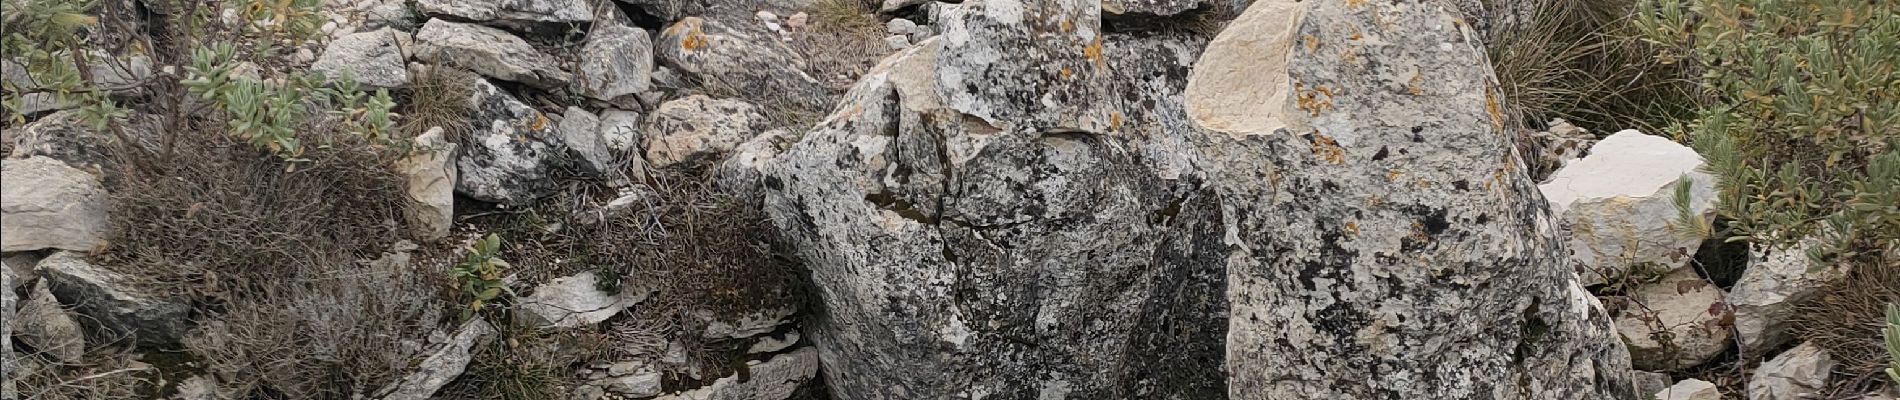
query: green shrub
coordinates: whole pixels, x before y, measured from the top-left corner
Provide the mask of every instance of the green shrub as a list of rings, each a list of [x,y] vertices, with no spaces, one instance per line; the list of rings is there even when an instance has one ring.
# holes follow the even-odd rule
[[[450,272],[462,294],[471,299],[463,314],[464,320],[472,317],[474,313],[482,311],[485,305],[505,301],[514,294],[503,279],[503,269],[510,267],[509,263],[499,257],[501,241],[499,235],[491,234],[472,245],[462,260],[453,266]]]
[[[1641,3],[1636,23],[1648,39],[1663,46],[1661,56],[1665,61],[1686,63],[1703,72],[1702,83],[1712,100],[1684,130],[1717,178],[1720,215],[1729,220],[1730,239],[1785,244],[1816,233],[1828,239],[1816,257],[1877,261],[1900,244],[1900,164],[1900,69],[1900,49],[1892,41],[1900,35],[1900,4],[1885,1],[1833,0],[1659,0]]]

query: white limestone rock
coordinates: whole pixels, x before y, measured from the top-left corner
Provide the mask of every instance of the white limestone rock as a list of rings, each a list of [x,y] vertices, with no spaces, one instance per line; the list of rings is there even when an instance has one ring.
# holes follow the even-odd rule
[[[1687,266],[1704,238],[1671,225],[1679,218],[1674,195],[1678,185],[1689,184],[1689,208],[1696,215],[1711,219],[1714,206],[1714,178],[1699,170],[1703,160],[1694,150],[1666,138],[1625,130],[1605,138],[1592,147],[1588,156],[1567,165],[1539,187],[1569,236],[1570,257],[1567,265],[1577,270],[1586,285],[1607,283],[1620,279],[1640,265],[1664,273]]]

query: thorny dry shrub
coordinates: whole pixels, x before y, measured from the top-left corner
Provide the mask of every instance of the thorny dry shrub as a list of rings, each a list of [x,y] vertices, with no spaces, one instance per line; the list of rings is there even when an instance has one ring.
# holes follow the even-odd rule
[[[1809,340],[1826,350],[1839,363],[1835,375],[1846,379],[1836,379],[1836,391],[1843,394],[1863,392],[1882,383],[1885,378],[1881,371],[1886,361],[1881,332],[1885,308],[1890,304],[1900,304],[1900,257],[1889,256],[1885,259],[1859,263],[1845,277],[1820,289],[1821,295],[1796,306],[1790,317],[1794,336]]]
[[[543,282],[555,277],[592,272],[617,283],[615,290],[652,290],[653,294],[625,314],[605,323],[611,350],[623,357],[657,356],[671,343],[685,344],[691,362],[702,367],[702,376],[722,377],[735,366],[723,364],[734,349],[742,351],[741,343],[707,342],[700,338],[710,318],[728,321],[804,303],[801,276],[790,259],[778,253],[763,208],[748,198],[719,188],[708,165],[688,169],[656,171],[643,187],[652,188],[625,210],[609,214],[599,208],[616,194],[595,182],[570,182],[566,190],[540,202],[536,208],[473,218],[471,224],[504,237],[504,252],[524,282]]]
[[[1696,108],[1696,77],[1682,64],[1665,64],[1656,56],[1657,47],[1638,38],[1628,18],[1638,0],[1537,0],[1538,6],[1521,6],[1537,11],[1525,21],[1499,27],[1485,42],[1503,95],[1504,111],[1512,123],[1537,128],[1557,117],[1594,132],[1607,133],[1629,128],[1659,134],[1667,127],[1692,117]]]
[[[12,383],[19,399],[46,400],[79,400],[148,398],[155,385],[147,368],[136,363],[130,352],[102,347],[87,354],[83,365],[70,365],[51,363],[50,358],[23,354],[19,359],[9,360],[6,379]]]
[[[317,274],[299,282],[289,282],[228,302],[227,312],[205,322],[186,340],[187,347],[207,363],[228,391],[251,396],[277,398],[322,398],[343,399],[359,394],[369,394],[408,373],[411,362],[425,355],[427,334],[444,328],[440,323],[446,313],[438,291],[445,279],[436,268],[411,266],[403,255]]]
[[[179,143],[169,154],[126,151],[115,167],[122,178],[108,191],[114,218],[112,243],[99,264],[136,278],[158,291],[177,294],[194,304],[200,325],[184,344],[233,389],[258,398],[342,398],[373,390],[404,371],[416,350],[399,346],[405,339],[428,334],[439,321],[442,276],[436,269],[367,264],[403,238],[403,208],[407,203],[402,178],[388,167],[399,156],[356,135],[332,134],[330,146],[314,147],[303,155],[309,161],[289,162],[225,134],[220,121],[196,121],[203,126],[166,133]],[[326,118],[313,118],[302,128],[314,132],[337,132]]]

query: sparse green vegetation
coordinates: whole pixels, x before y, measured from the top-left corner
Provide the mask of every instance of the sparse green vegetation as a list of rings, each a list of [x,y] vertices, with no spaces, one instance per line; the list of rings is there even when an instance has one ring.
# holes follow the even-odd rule
[[[1896,385],[1900,385],[1900,304],[1889,304],[1886,313],[1886,326],[1883,330],[1886,346],[1889,357],[1889,366],[1885,371]]]
[[[463,313],[462,319],[468,319],[475,313],[483,310],[484,306],[497,303],[503,304],[514,295],[503,278],[503,272],[511,265],[499,257],[501,241],[499,235],[491,234],[471,245],[463,259],[452,267],[450,274],[456,281],[456,285],[464,296],[471,299]]]

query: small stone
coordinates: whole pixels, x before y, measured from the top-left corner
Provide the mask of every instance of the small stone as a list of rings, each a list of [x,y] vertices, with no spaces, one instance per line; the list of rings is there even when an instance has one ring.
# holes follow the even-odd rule
[[[1827,284],[1846,275],[1846,269],[1827,265],[1815,265],[1807,255],[1808,249],[1818,245],[1820,239],[1811,237],[1800,241],[1787,248],[1772,248],[1761,245],[1751,245],[1748,266],[1732,289],[1727,301],[1735,311],[1735,326],[1741,350],[1748,354],[1754,354],[1777,347],[1794,339],[1789,332],[1789,320],[1794,312],[1794,306],[1812,298]]]
[[[907,19],[901,18],[895,18],[886,23],[886,29],[887,33],[897,35],[906,35],[914,31],[919,25]]]
[[[44,277],[42,284],[66,303],[74,304],[77,311],[107,330],[117,334],[128,334],[140,344],[159,346],[176,344],[191,327],[189,316],[192,307],[169,296],[144,290],[134,284],[135,278],[91,264],[78,253],[61,250],[38,263]]]
[[[105,246],[108,228],[106,194],[97,177],[51,158],[35,156],[29,158],[0,161],[0,180],[7,183],[0,187],[0,251],[9,252],[54,248],[77,251],[89,251]]]
[[[797,12],[786,19],[786,26],[789,30],[796,31],[803,30],[807,24],[810,16],[804,12]]]
[[[545,89],[563,88],[573,77],[562,70],[553,57],[538,50],[519,37],[499,29],[473,24],[451,22],[440,19],[432,19],[415,34],[418,45],[417,58],[435,64],[457,65],[489,77],[522,83]]]
[[[1642,394],[1650,394],[1657,393],[1667,388],[1671,385],[1669,375],[1662,373],[1643,371],[1631,371],[1633,385],[1636,389],[1635,393]]]
[[[606,394],[605,390],[597,386],[591,385],[581,385],[576,388],[573,393],[574,399],[579,400],[597,400],[605,398]]]
[[[635,398],[656,396],[662,392],[663,374],[656,372],[614,377],[594,381],[594,384],[603,387],[606,391]]]
[[[762,132],[769,122],[755,105],[743,101],[727,99],[713,99],[700,94],[666,102],[653,112],[645,140],[645,155],[652,168],[659,169],[682,163],[708,160],[733,149],[745,141]]]
[[[48,289],[46,284],[42,283],[33,287],[19,307],[17,316],[19,320],[13,333],[24,344],[62,363],[76,363],[82,360],[85,350],[84,332],[81,327],[59,303]]]
[[[816,376],[819,362],[816,349],[808,347],[789,353],[775,356],[765,361],[748,363],[747,374],[743,377],[736,375],[719,378],[709,385],[679,393],[659,397],[655,400],[736,399],[767,400],[788,399],[805,382]]]
[[[794,330],[785,334],[783,338],[773,337],[762,337],[746,350],[747,354],[756,354],[771,353],[781,351],[797,344],[800,339],[800,334]]]
[[[531,295],[518,299],[518,310],[554,328],[570,328],[591,325],[604,321],[630,306],[644,300],[651,292],[623,287],[619,294],[609,293],[600,289],[596,272],[589,271],[556,279],[535,288]]]
[[[463,373],[473,356],[472,349],[479,344],[485,343],[497,334],[496,330],[484,320],[478,318],[464,324],[447,344],[423,360],[417,367],[416,371],[378,391],[377,398],[384,400],[426,400],[432,398],[436,392]]]
[[[553,190],[549,177],[560,158],[557,146],[557,125],[550,118],[485,80],[477,79],[467,106],[476,113],[470,117],[473,128],[456,155],[456,191],[471,198],[513,206],[525,205]]]
[[[778,20],[778,16],[774,13],[768,11],[760,10],[755,15],[760,21],[767,22],[775,22]]]
[[[1758,366],[1747,384],[1747,400],[1796,400],[1816,398],[1823,394],[1836,363],[1828,353],[1810,341],[1787,351]]]
[[[440,240],[448,235],[453,223],[453,201],[457,173],[454,158],[457,145],[446,138],[442,127],[433,127],[414,139],[415,152],[397,164],[397,170],[405,179],[405,191],[412,206],[406,210],[410,222],[419,237],[425,240]]]
[[[1713,383],[1695,379],[1686,379],[1662,391],[1655,393],[1654,398],[1658,400],[1722,400],[1722,395],[1720,391]]]
[[[1713,217],[1715,178],[1699,170],[1703,164],[1701,156],[1692,149],[1665,138],[1626,129],[1607,137],[1591,148],[1590,155],[1567,165],[1538,187],[1549,201],[1552,213],[1560,217],[1562,226],[1570,232],[1570,266],[1578,270],[1585,286],[1615,282],[1640,265],[1663,274],[1681,268],[1693,257],[1703,239],[1671,224],[1679,218],[1674,195],[1677,185],[1689,185],[1689,206],[1694,214],[1705,219]]]
[[[1722,290],[1698,276],[1693,269],[1685,268],[1656,282],[1647,284],[1637,289],[1628,300],[1635,303],[1626,304],[1615,312],[1615,327],[1627,344],[1634,368],[1655,371],[1688,368],[1700,365],[1718,355],[1727,347],[1731,331],[1719,323],[1728,311],[1724,306]]]
[[[608,100],[648,90],[654,66],[652,40],[646,30],[617,24],[602,24],[596,26],[589,34],[582,49],[577,78],[581,80],[584,94],[595,99]]]
[[[907,48],[911,45],[907,36],[899,34],[900,35],[891,35],[884,38],[884,42],[893,50],[902,50]]]
[[[408,85],[410,78],[398,39],[391,29],[386,28],[377,31],[349,34],[331,42],[317,61],[309,67],[311,71],[321,72],[333,78],[349,75],[359,83],[376,88],[396,88]]]

